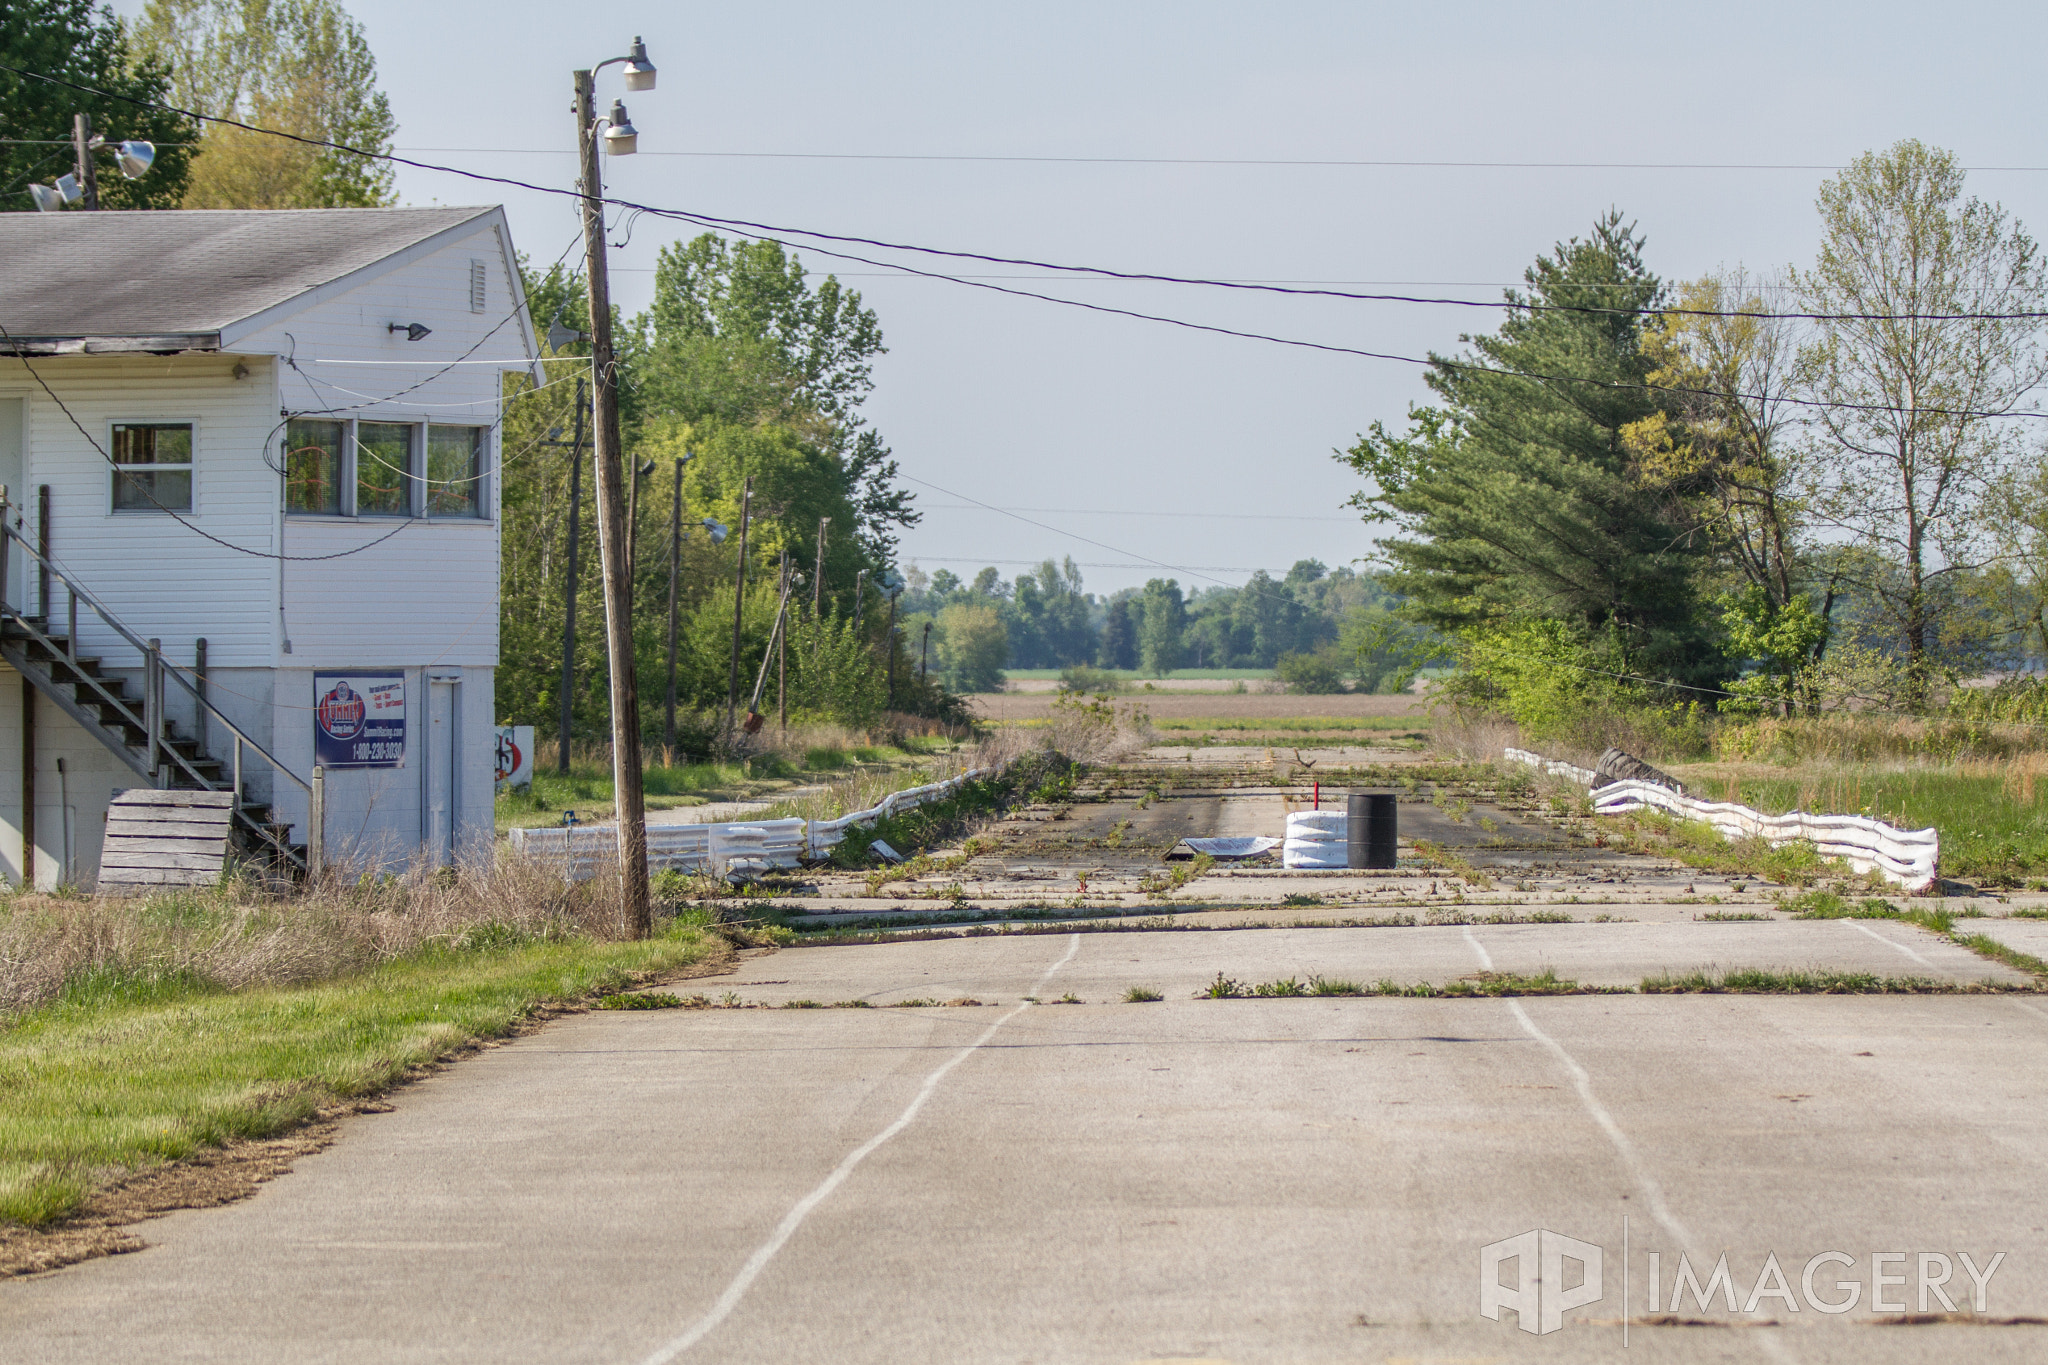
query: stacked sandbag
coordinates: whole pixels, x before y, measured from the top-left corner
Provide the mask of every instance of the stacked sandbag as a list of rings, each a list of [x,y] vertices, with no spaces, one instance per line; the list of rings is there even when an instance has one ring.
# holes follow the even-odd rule
[[[1287,816],[1285,838],[1283,844],[1283,867],[1289,869],[1344,868],[1348,866],[1348,820],[1345,811],[1323,811],[1293,812]]]

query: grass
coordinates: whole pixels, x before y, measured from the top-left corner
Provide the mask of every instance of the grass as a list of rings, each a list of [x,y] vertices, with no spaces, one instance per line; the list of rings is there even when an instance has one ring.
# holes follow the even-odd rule
[[[1158,1002],[1163,1000],[1163,996],[1157,991],[1145,987],[1132,986],[1125,993],[1123,998],[1126,1003],[1141,1003]]]
[[[1535,974],[1484,972],[1439,985],[1430,983],[1400,983],[1387,978],[1371,985],[1313,976],[1306,979],[1288,978],[1257,984],[1243,983],[1221,972],[1195,998],[1218,999],[1388,996],[1406,998],[1604,994],[1628,993],[1628,988],[1587,987],[1571,980],[1558,978],[1551,969]]]
[[[56,998],[0,1022],[0,1220],[42,1225],[75,1210],[106,1175],[178,1159],[206,1147],[282,1133],[335,1102],[372,1095],[420,1068],[480,1040],[503,1036],[549,1005],[614,994],[639,979],[702,965],[726,953],[723,939],[680,923],[667,934],[645,941],[521,941],[483,934],[470,946],[449,942],[319,984],[227,990],[192,973],[100,968],[74,977]]]
[[[1738,969],[1725,972],[1702,971],[1644,979],[1640,988],[1643,994],[1737,993],[1752,994],[1949,994],[2032,989],[2026,986],[2007,986],[1994,983],[1961,983],[1916,977],[1881,977],[1870,973],[1822,971],[1779,971],[1760,969]]]
[[[1277,732],[1308,731],[1322,733],[1378,732],[1427,730],[1427,715],[1407,716],[1333,717],[1296,716],[1215,718],[1185,717],[1154,718],[1151,723],[1155,729],[1165,732],[1178,731],[1244,731]]]

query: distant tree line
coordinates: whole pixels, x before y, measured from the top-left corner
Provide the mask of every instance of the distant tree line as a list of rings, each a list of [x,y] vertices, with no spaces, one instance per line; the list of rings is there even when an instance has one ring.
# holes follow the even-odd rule
[[[1241,587],[1215,586],[1185,592],[1176,579],[1160,579],[1102,596],[1084,591],[1081,573],[1070,558],[1047,561],[1007,582],[990,566],[967,581],[946,568],[927,574],[913,564],[902,604],[908,649],[953,691],[985,691],[1002,685],[1004,669],[1088,668],[1132,671],[1162,679],[1181,669],[1280,670],[1305,690],[1338,691],[1353,683],[1367,691],[1412,674],[1415,660],[1429,657],[1428,634],[1397,618],[1394,599],[1374,579],[1343,566],[1333,571],[1314,559],[1299,561],[1279,580],[1261,570]]]

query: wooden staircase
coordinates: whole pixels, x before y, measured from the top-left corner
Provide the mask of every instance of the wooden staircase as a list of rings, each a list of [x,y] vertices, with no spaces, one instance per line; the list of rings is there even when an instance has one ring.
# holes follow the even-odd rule
[[[141,638],[113,615],[105,604],[51,561],[38,543],[47,531],[31,538],[5,487],[0,485],[0,656],[150,787],[161,791],[228,792],[232,839],[239,854],[280,879],[294,879],[321,871],[320,833],[324,820],[324,786],[317,766],[310,781],[291,771],[206,699],[203,678],[191,677],[164,659],[158,640]],[[307,794],[312,845],[292,843],[289,824],[276,821],[270,805],[250,797],[243,768],[250,757],[269,767],[273,783],[288,782]],[[132,649],[135,662],[115,671],[104,654],[84,655],[79,649],[81,606],[107,630],[94,632],[120,654]],[[224,745],[225,759],[210,753],[199,737],[181,733],[167,712],[166,697],[173,686],[185,693],[208,741]],[[7,583],[16,547],[36,585]],[[53,619],[51,603],[61,595],[66,608],[61,621]],[[141,676],[140,696],[131,690],[127,673]]]
[[[101,658],[77,654],[70,634],[52,634],[45,618],[8,613],[0,622],[0,659],[4,659],[152,788],[170,791],[223,791],[235,789],[237,776],[228,763],[207,753],[196,737],[184,734],[162,710],[162,682],[150,683],[150,674],[165,667],[152,641],[143,669],[145,696],[132,695],[128,679],[108,671]],[[306,846],[290,842],[290,824],[273,821],[270,804],[251,799],[245,789],[236,791],[233,826],[235,849],[245,858],[267,865],[274,874],[298,876],[306,869]]]

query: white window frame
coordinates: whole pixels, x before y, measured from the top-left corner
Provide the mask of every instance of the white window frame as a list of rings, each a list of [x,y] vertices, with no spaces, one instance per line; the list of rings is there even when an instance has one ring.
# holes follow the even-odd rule
[[[415,419],[373,419],[353,418],[348,421],[346,487],[348,491],[348,515],[374,521],[395,521],[422,518],[424,466],[427,422]],[[395,513],[362,513],[357,503],[359,480],[357,469],[359,457],[359,426],[364,425],[401,426],[410,432],[406,467],[404,474],[406,494],[404,511]]]
[[[407,416],[384,418],[323,418],[308,415],[304,420],[329,420],[338,422],[343,429],[341,470],[342,508],[339,512],[314,512],[286,509],[285,516],[297,521],[368,520],[376,523],[426,519],[425,506],[424,469],[428,422],[422,418]],[[406,507],[401,513],[361,512],[358,500],[358,439],[361,424],[405,427],[409,432],[408,464],[404,476],[407,488]],[[279,434],[280,450],[286,448],[284,432]]]
[[[470,522],[489,523],[493,521],[492,480],[496,425],[470,422],[432,423],[421,423],[419,489],[421,514],[430,520],[457,524]],[[480,433],[475,453],[475,495],[473,513],[436,513],[432,512],[431,455],[432,432],[435,426],[476,431]]]
[[[202,425],[197,416],[127,416],[108,419],[106,425],[106,463],[109,471],[107,485],[107,515],[111,517],[171,515],[197,515],[200,503],[198,455],[202,447]],[[183,465],[126,466],[116,463],[113,456],[116,428],[127,426],[185,426],[191,430],[191,458]],[[182,469],[189,475],[191,492],[187,507],[164,509],[152,505],[140,507],[119,507],[115,501],[115,481],[124,469],[173,471]]]

